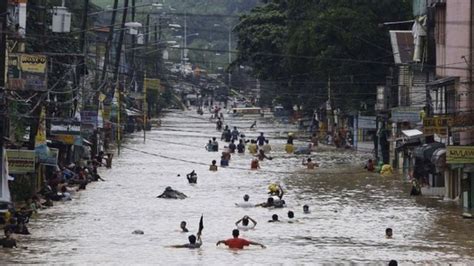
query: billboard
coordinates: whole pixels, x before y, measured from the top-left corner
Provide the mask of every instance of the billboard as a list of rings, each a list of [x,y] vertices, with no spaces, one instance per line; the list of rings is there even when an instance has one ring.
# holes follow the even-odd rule
[[[9,173],[13,174],[17,174],[34,173],[35,171],[36,152],[33,150],[7,150],[8,166]]]
[[[449,164],[474,164],[474,146],[447,146],[446,162]]]
[[[43,91],[47,91],[47,57],[42,55],[22,54],[9,54],[8,58],[7,71],[8,88],[11,90],[20,90]]]

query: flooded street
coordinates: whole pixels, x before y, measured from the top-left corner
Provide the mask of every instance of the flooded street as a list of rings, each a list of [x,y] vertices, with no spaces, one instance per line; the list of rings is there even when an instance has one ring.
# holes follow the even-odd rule
[[[328,148],[315,152],[311,157],[321,164],[318,170],[307,170],[300,164],[304,156],[286,154],[283,148],[287,126],[280,125],[268,118],[259,118],[257,131],[244,131],[248,138],[255,138],[261,130],[269,139],[273,149],[270,155],[275,159],[263,161],[259,171],[250,171],[251,154],[233,155],[228,168],[221,168],[216,172],[209,172],[208,166],[212,160],[219,160],[220,153],[207,152],[204,147],[212,136],[220,137],[213,123],[206,119],[208,115],[198,116],[195,111],[172,111],[162,119],[162,126],[147,133],[146,144],[141,134],[133,135],[124,145],[120,157],[116,157],[111,170],[102,170],[102,177],[107,181],[91,184],[86,190],[74,195],[73,201],[62,203],[42,212],[30,222],[31,236],[19,236],[19,245],[29,248],[0,251],[1,263],[144,264],[221,264],[225,262],[234,264],[357,263],[387,262],[392,259],[407,263],[468,263],[474,260],[473,220],[462,220],[459,210],[453,203],[431,198],[414,198],[409,196],[409,187],[400,176],[386,177],[365,172],[361,165],[366,158],[349,151],[337,151]],[[230,238],[235,222],[247,214],[258,222],[255,230],[240,233],[242,237],[265,244],[267,248],[254,247],[241,251],[232,251],[223,246],[215,247],[218,240]],[[243,194],[249,194],[251,203],[266,202],[268,185],[272,182],[280,182],[286,190],[285,200],[288,206],[284,209],[236,208],[235,203],[241,202]],[[181,220],[187,221],[191,233],[197,233],[200,214],[204,215],[203,247],[196,250],[166,248],[166,246],[187,243],[187,235],[178,231]],[[168,200],[155,198],[169,185],[189,196],[184,200]],[[226,118],[225,124],[247,130],[254,118]],[[197,185],[189,185],[184,176],[195,169],[199,179]],[[288,210],[294,210],[297,223],[287,223]],[[385,239],[385,230],[388,226],[394,229],[394,239]],[[282,219],[282,223],[267,223],[274,212]],[[303,214],[302,207],[305,203],[310,206],[311,214]],[[135,229],[143,230],[145,235],[132,235]],[[295,141],[296,146],[304,146],[305,142]],[[220,151],[225,144],[219,140]]]

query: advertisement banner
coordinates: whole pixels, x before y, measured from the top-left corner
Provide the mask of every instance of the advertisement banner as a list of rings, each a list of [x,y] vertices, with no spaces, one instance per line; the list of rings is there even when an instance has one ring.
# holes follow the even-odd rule
[[[57,166],[58,162],[58,160],[59,150],[55,148],[49,148],[47,153],[42,153],[38,154],[38,163],[45,165],[53,166]]]
[[[97,129],[98,125],[98,111],[81,111],[81,132],[84,134],[91,134]]]
[[[446,162],[449,164],[474,164],[474,146],[447,146]]]
[[[51,136],[51,140],[53,140],[64,143],[64,144],[73,145],[75,141],[76,138],[80,138],[80,136],[72,135],[61,134],[59,135],[53,135]]]
[[[75,135],[79,136],[80,134],[80,123],[78,122],[65,123],[55,122],[51,122],[51,129],[50,131],[51,135]]]
[[[47,57],[42,55],[16,54],[11,54],[8,56],[7,71],[8,85],[10,90],[22,90],[43,91],[47,91]]]
[[[358,128],[365,129],[376,129],[376,117],[374,116],[358,116]]]
[[[422,109],[421,108],[405,107],[399,107],[395,108],[392,108],[391,115],[391,121],[395,123],[398,122],[411,122],[416,123],[421,121],[421,118],[420,113]]]
[[[8,166],[9,173],[14,174],[18,174],[33,173],[35,172],[35,168],[36,154],[34,150],[7,150]]]
[[[146,80],[145,78],[146,89],[149,90],[160,90],[161,85],[160,84],[160,79],[151,79],[147,78]]]
[[[453,122],[453,118],[451,117],[440,116],[438,117],[432,117],[426,118],[426,116],[423,120],[423,130],[425,134],[430,134],[447,135],[448,130],[448,126],[451,126]]]

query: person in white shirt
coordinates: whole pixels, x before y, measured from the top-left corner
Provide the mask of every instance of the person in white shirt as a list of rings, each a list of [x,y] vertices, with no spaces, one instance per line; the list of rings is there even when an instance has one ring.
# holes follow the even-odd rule
[[[234,204],[238,207],[244,208],[248,208],[255,207],[255,204],[250,203],[249,200],[249,195],[245,194],[243,198],[244,200],[245,201],[240,203],[236,203]]]
[[[257,223],[255,220],[250,217],[246,215],[235,223],[235,224],[239,230],[247,231],[248,230],[254,229],[257,224]],[[252,224],[248,223],[251,222],[252,222]]]

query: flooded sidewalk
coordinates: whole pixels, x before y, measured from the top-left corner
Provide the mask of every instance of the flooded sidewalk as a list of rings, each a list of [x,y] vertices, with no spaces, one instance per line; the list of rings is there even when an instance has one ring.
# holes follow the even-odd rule
[[[220,160],[220,153],[206,151],[205,146],[212,137],[220,138],[220,132],[216,131],[214,123],[192,111],[172,111],[162,119],[161,127],[148,132],[144,144],[142,135],[134,135],[124,143],[121,155],[114,162],[114,168],[101,173],[106,182],[94,183],[84,191],[73,196],[74,200],[43,211],[30,224],[31,235],[19,238],[19,244],[28,249],[0,250],[1,263],[142,264],[187,264],[220,265],[224,262],[234,264],[371,263],[386,263],[393,259],[401,263],[470,263],[474,258],[473,220],[462,219],[457,206],[450,202],[444,202],[437,198],[409,197],[409,186],[398,176],[385,177],[365,171],[362,166],[367,156],[344,150],[324,149],[313,153],[311,157],[321,165],[318,169],[308,170],[300,163],[308,156],[287,154],[284,150],[285,134],[292,128],[268,118],[258,118],[257,131],[248,130],[254,118],[226,118],[225,124],[243,131],[248,139],[255,138],[262,131],[270,139],[272,160],[263,160],[260,170],[250,171],[250,162],[253,157],[249,154],[233,154],[229,167],[213,172],[208,171],[211,160]],[[235,222],[247,214],[258,222],[255,230],[241,232],[241,236],[265,244],[267,248],[252,247],[247,250],[233,251],[222,246],[216,247],[217,240],[230,238]],[[282,209],[238,208],[234,204],[241,202],[244,194],[250,195],[250,202],[257,204],[267,201],[267,186],[274,182],[281,183],[286,193],[284,197],[288,207]],[[203,247],[195,250],[169,248],[166,246],[186,243],[188,235],[179,231],[180,221],[186,221],[191,234],[197,233],[200,216],[204,215]],[[169,200],[156,198],[168,185],[188,195],[185,200]],[[198,175],[197,185],[189,185],[185,175],[194,169]],[[288,224],[287,214],[290,210],[294,211],[297,222]],[[385,239],[385,230],[389,226],[394,232],[393,239]],[[273,214],[277,214],[283,222],[267,223]],[[307,203],[312,213],[304,214],[301,207]],[[133,230],[144,230],[144,235],[132,235]],[[305,142],[297,140],[295,146],[306,146]],[[225,143],[219,141],[220,152]]]

